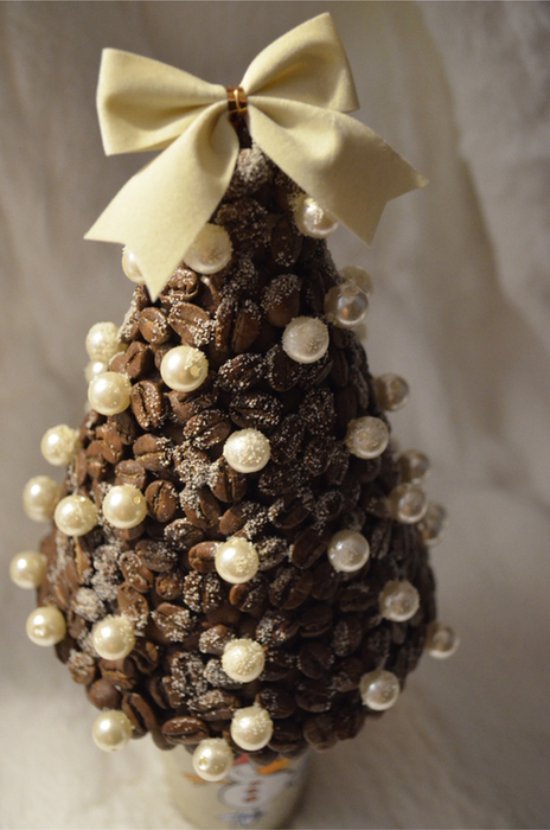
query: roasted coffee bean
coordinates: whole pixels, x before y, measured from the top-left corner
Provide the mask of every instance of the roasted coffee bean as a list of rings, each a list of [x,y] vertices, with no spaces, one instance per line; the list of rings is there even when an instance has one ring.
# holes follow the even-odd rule
[[[267,233],[266,228],[267,212],[265,208],[249,196],[248,198],[221,204],[216,213],[215,222],[226,229],[233,243],[241,249],[240,254],[243,250],[252,254],[267,244]]]
[[[233,327],[233,323],[236,313],[236,301],[229,296],[224,296],[215,312],[213,323],[213,336],[209,351],[209,360],[211,365],[217,366],[226,361],[229,356],[231,335]]]
[[[207,453],[196,448],[188,441],[184,441],[174,448],[173,457],[174,467],[181,481],[193,487],[207,480],[210,467],[210,460]]]
[[[329,376],[330,384],[338,388],[345,388],[349,383],[349,364],[345,352],[332,345],[329,350],[331,364],[331,368]]]
[[[208,612],[218,607],[224,599],[220,577],[216,573],[200,574],[194,570],[185,576],[183,582],[183,600],[187,606],[198,613]]]
[[[86,480],[88,474],[86,453],[84,449],[81,449],[76,452],[73,462],[74,475],[77,487],[82,487]]]
[[[333,717],[329,714],[322,714],[307,718],[303,726],[303,735],[308,744],[318,750],[326,750],[333,746],[337,741],[335,721]]]
[[[259,489],[262,494],[271,498],[295,492],[304,485],[307,484],[306,476],[303,467],[297,465],[279,466],[272,463],[261,473],[258,483]]]
[[[293,267],[299,257],[302,246],[302,237],[295,225],[287,216],[281,215],[276,220],[271,230],[270,245],[270,255],[273,262],[276,266],[287,268]]]
[[[146,471],[142,464],[136,460],[123,460],[116,465],[115,472],[115,484],[130,484],[141,490],[145,489],[146,479]]]
[[[272,179],[273,173],[273,166],[269,159],[261,152],[257,146],[249,147],[240,150],[229,187],[225,194],[228,199],[236,199],[256,193]]]
[[[106,678],[102,677],[93,682],[87,691],[87,696],[91,703],[99,709],[119,709],[122,697],[120,691],[113,686]]]
[[[288,544],[284,539],[273,536],[265,536],[255,543],[259,558],[259,572],[267,571],[277,566],[288,557]]]
[[[296,659],[294,655],[280,650],[280,649],[266,645],[266,662],[262,676],[262,680],[268,682],[273,682],[286,681],[295,674],[295,669]]]
[[[188,485],[180,495],[180,502],[187,518],[193,525],[203,530],[217,527],[220,518],[221,510],[220,504],[207,487],[193,489]]]
[[[85,549],[85,540],[81,537],[76,537],[74,540],[74,559],[77,576],[80,584],[88,584],[93,574],[92,561],[91,553]]]
[[[334,401],[335,401],[336,418],[335,425],[336,429],[341,432],[345,431],[350,420],[355,419],[358,415],[359,411],[356,391],[353,386],[349,385],[335,391]]]
[[[242,529],[247,529],[248,524],[252,523],[256,525],[256,532],[263,529],[267,523],[268,519],[267,510],[263,505],[249,501],[243,501],[227,509],[220,518],[219,523],[219,532],[225,536],[230,536],[235,534]]]
[[[117,589],[117,604],[119,612],[125,615],[131,620],[138,631],[142,630],[145,626],[147,622],[149,613],[149,606],[146,597],[128,584],[124,583]]]
[[[174,418],[179,424],[185,424],[192,417],[207,409],[211,409],[215,405],[217,397],[216,393],[212,391],[205,391],[204,383],[199,392],[191,393],[172,391],[167,394],[168,401]]]
[[[290,464],[296,460],[301,449],[304,433],[304,426],[299,416],[295,414],[291,414],[284,417],[280,425],[270,437],[271,453],[272,460],[278,465],[283,465]]]
[[[103,458],[110,464],[116,464],[122,459],[124,448],[122,437],[115,422],[109,421],[97,428],[97,436],[101,439],[97,442],[93,442],[90,447],[97,443],[101,448],[100,452]]]
[[[168,317],[168,323],[180,337],[182,343],[197,348],[204,346],[209,342],[211,330],[211,324],[208,312],[194,304],[186,302],[175,302],[170,311]]]
[[[229,602],[243,612],[251,615],[257,618],[261,616],[265,609],[267,604],[267,585],[264,577],[258,576],[252,580],[232,586],[229,593]]]
[[[149,539],[142,539],[137,544],[135,550],[142,564],[155,573],[164,573],[170,571],[174,566],[177,561],[177,552],[163,542]]]
[[[319,435],[325,435],[333,430],[336,416],[334,397],[333,393],[326,387],[322,387],[308,390],[300,407],[299,413],[303,420],[307,428],[312,434]]]
[[[273,389],[278,392],[284,392],[289,390],[295,386],[300,380],[302,376],[301,366],[286,355],[280,344],[275,344],[266,354],[266,375],[268,382]]]
[[[283,406],[281,402],[273,396],[266,393],[249,392],[235,395],[232,400],[230,406],[230,416],[233,423],[242,428],[255,428],[269,435],[276,428],[281,419]]]
[[[176,303],[189,301],[194,299],[197,295],[199,290],[199,279],[196,273],[184,266],[175,269],[176,270],[159,296],[160,302],[163,308],[168,310]]]
[[[130,658],[135,664],[138,670],[141,674],[148,675],[155,671],[159,663],[159,650],[157,646],[151,642],[139,637]]]
[[[337,443],[332,452],[329,464],[324,474],[324,480],[329,485],[340,485],[345,478],[348,471],[350,460],[350,456],[344,446]]]
[[[115,458],[110,448],[103,440],[96,439],[89,444],[86,450],[87,462],[87,473],[96,480],[100,480],[106,477],[107,471],[107,464],[115,463],[107,458]],[[121,445],[117,461],[121,458],[123,453]]]
[[[370,586],[366,583],[358,582],[353,582],[342,586],[337,593],[337,600],[339,608],[345,613],[352,612],[362,612],[370,608],[378,605],[378,598],[373,593]]]
[[[145,496],[149,513],[153,518],[162,523],[168,522],[173,518],[178,506],[178,494],[173,484],[165,480],[158,480],[151,482],[145,491]]]
[[[247,299],[239,307],[235,316],[232,332],[231,341],[231,349],[236,354],[240,354],[247,351],[251,348],[259,333],[262,319],[261,311],[253,301]]]
[[[323,530],[329,522],[334,521],[342,512],[346,504],[344,496],[339,490],[330,490],[321,494],[316,502],[315,511],[315,526],[317,530]]]
[[[336,440],[327,436],[316,436],[308,441],[304,451],[304,465],[311,476],[316,477],[322,475],[328,468],[332,460],[333,455],[336,449]]]
[[[121,691],[130,691],[137,687],[138,679],[138,673],[135,664],[127,658],[126,659],[117,661],[109,661],[102,659],[99,662],[99,667],[102,677]]]
[[[155,578],[154,586],[155,592],[159,598],[169,601],[181,598],[183,589],[183,582],[181,574],[177,571],[168,571],[170,572],[158,574]]]
[[[327,379],[330,374],[331,368],[331,362],[329,354],[327,352],[323,357],[313,363],[302,366],[301,388],[308,389],[318,387]]]
[[[204,541],[195,545],[189,550],[188,557],[190,567],[195,571],[204,574],[214,571],[215,567],[215,554],[217,543],[212,541]]]
[[[222,667],[221,662],[218,658],[211,658],[207,663],[204,670],[204,677],[211,685],[218,688],[231,690],[240,689],[242,685],[241,683],[233,680],[226,674]]]
[[[316,680],[326,676],[331,669],[334,663],[334,653],[328,645],[322,642],[317,641],[314,641],[303,644],[298,655],[297,664],[298,668],[302,674],[309,678]]]
[[[304,743],[302,735],[302,730],[299,724],[295,722],[292,718],[287,719],[275,720],[274,725],[273,734],[268,746],[272,749],[279,753],[284,754],[295,752],[302,748]]]
[[[299,571],[286,567],[282,567],[269,587],[269,600],[272,605],[283,610],[294,610],[303,604],[309,596],[311,592],[313,584],[313,574],[309,571]]]
[[[297,632],[299,627],[299,622],[294,615],[279,611],[273,611],[269,610],[263,615],[258,624],[256,631],[256,638],[259,643],[266,646],[280,646],[288,642],[293,639]]]
[[[216,625],[207,629],[200,635],[199,642],[199,650],[203,653],[215,656],[221,656],[227,643],[232,639],[234,635],[231,629],[223,625]]]
[[[214,625],[221,624],[229,626],[233,626],[238,624],[241,618],[240,612],[228,602],[224,602],[217,608],[207,613],[206,617],[208,625]]]
[[[165,417],[165,401],[163,393],[159,384],[148,380],[137,382],[132,388],[131,397],[131,405],[132,411],[138,423],[144,430],[157,429],[162,425]]]
[[[290,692],[276,687],[264,686],[258,693],[255,699],[255,703],[266,709],[273,719],[282,719],[291,717],[296,710],[296,704],[294,699]]]
[[[344,657],[348,656],[357,650],[360,646],[363,635],[363,629],[360,616],[351,614],[343,617],[338,620],[333,630],[331,644],[335,654],[339,657]]]
[[[170,333],[167,321],[166,316],[160,308],[153,307],[149,307],[142,310],[139,316],[139,330],[144,340],[154,345],[160,345],[164,343],[169,339]]]
[[[151,615],[157,627],[167,640],[174,642],[180,642],[186,638],[191,632],[193,623],[192,616],[188,609],[167,602],[163,602],[153,611]]]
[[[158,723],[153,710],[141,694],[134,692],[124,695],[121,708],[124,714],[128,717],[133,729],[133,733],[135,737],[140,737],[144,735],[148,732],[155,732],[158,728]]]
[[[238,697],[226,691],[219,689],[213,689],[197,697],[189,702],[189,710],[194,714],[200,715],[206,722],[217,721],[229,721],[236,710],[242,705]]]
[[[131,551],[127,551],[122,553],[119,559],[118,564],[126,583],[141,593],[146,593],[150,591],[153,585],[154,577],[150,569],[144,564],[142,558],[136,553]]]
[[[227,361],[219,368],[217,378],[217,384],[223,390],[232,393],[242,392],[247,391],[261,383],[265,375],[265,360],[263,355],[251,353],[244,353],[236,356]]]
[[[307,492],[294,497],[290,494],[275,500],[269,508],[268,513],[270,521],[277,529],[288,530],[294,529],[304,522],[310,515],[314,507],[314,500],[311,492]]]
[[[369,405],[369,391],[367,383],[362,372],[356,368],[352,366],[350,370],[350,384],[356,391],[359,410],[362,414],[367,412]]]
[[[303,638],[315,638],[320,636],[331,628],[333,620],[333,612],[331,606],[318,603],[305,609],[300,615],[300,633]]]
[[[133,448],[135,458],[137,459],[146,470],[158,473],[161,473],[169,468],[171,455],[171,444],[169,440],[164,437],[145,434],[138,438],[135,442]]]
[[[96,660],[90,655],[85,652],[78,651],[74,648],[70,653],[67,661],[66,661],[69,671],[74,682],[84,685],[88,685],[92,683],[97,673],[97,667]]]
[[[285,327],[294,317],[298,316],[300,308],[300,293],[301,283],[298,277],[292,274],[286,274],[274,278],[265,289],[262,299],[262,305],[268,322],[277,327]]]
[[[203,540],[203,532],[198,528],[193,525],[186,519],[176,519],[165,527],[164,535],[167,543],[175,549],[179,551],[185,550],[190,548]]]
[[[338,662],[332,675],[331,681],[333,689],[339,693],[347,693],[358,688],[360,679],[365,672],[364,666],[360,658],[354,657],[348,657]]]
[[[165,721],[161,728],[161,732],[170,744],[184,744],[190,746],[194,746],[198,744],[203,740],[210,737],[210,731],[206,723],[202,720],[196,717],[190,716],[178,716]]]
[[[336,736],[338,740],[346,740],[355,738],[361,730],[367,715],[366,706],[358,705],[350,709],[342,707],[335,713],[334,720],[336,728]],[[372,714],[381,715],[381,712],[375,713],[370,710]]]
[[[110,369],[123,372],[132,380],[146,376],[152,370],[154,362],[153,353],[149,347],[139,341],[135,340],[128,345],[128,349],[119,358],[121,365],[116,370],[111,362]]]
[[[198,449],[205,450],[211,449],[223,443],[231,432],[231,424],[224,414],[219,410],[211,409],[213,410],[206,410],[192,417],[186,424],[183,431],[184,437],[192,442]]]
[[[328,540],[327,534],[321,534],[309,527],[299,532],[290,548],[290,558],[293,564],[298,568],[303,569],[310,569],[320,557],[325,553]]]
[[[208,483],[213,494],[216,498],[223,502],[235,503],[240,501],[244,498],[247,488],[247,481],[246,476],[231,468],[223,456],[213,462],[210,468],[208,478]]]
[[[318,713],[326,712],[330,710],[333,698],[333,693],[326,679],[320,679],[318,680],[308,680],[299,683],[296,689],[296,701],[299,708],[307,712]]]

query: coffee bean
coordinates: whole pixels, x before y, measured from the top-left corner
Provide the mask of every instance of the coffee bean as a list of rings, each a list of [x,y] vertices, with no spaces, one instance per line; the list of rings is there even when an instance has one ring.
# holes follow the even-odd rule
[[[168,522],[173,518],[178,506],[178,496],[174,485],[167,481],[163,480],[158,480],[151,482],[145,491],[145,496],[149,513],[153,517],[158,521],[162,523]]]
[[[123,696],[122,706],[122,710],[129,720],[132,725],[135,737],[140,737],[144,735],[149,731],[154,733],[158,728],[158,724],[153,710],[141,694],[133,692]]]
[[[295,414],[290,414],[283,418],[282,422],[270,437],[271,453],[272,460],[278,465],[285,465],[290,464],[295,461],[301,449],[304,433],[304,426],[300,417]]]
[[[66,661],[69,671],[74,682],[84,685],[88,685],[92,683],[97,673],[97,665],[95,660],[90,654],[72,649]]]
[[[125,352],[119,358],[121,365],[119,371],[127,375],[129,379],[134,380],[146,376],[152,370],[154,361],[152,350],[147,346],[139,341],[132,341]],[[110,368],[116,370],[111,362]]]
[[[298,656],[297,665],[300,671],[307,677],[316,680],[327,675],[330,671],[334,663],[334,654],[328,645],[317,640],[305,643],[300,650]]]
[[[277,752],[283,754],[291,754],[299,751],[304,747],[304,742],[300,725],[291,718],[289,719],[275,720],[274,725],[273,734],[268,746]]]
[[[332,485],[340,485],[343,481],[348,471],[350,460],[350,455],[342,444],[337,443],[333,448],[328,466],[324,474],[324,479],[327,484]]]
[[[278,687],[264,686],[258,693],[255,699],[255,703],[267,710],[272,719],[282,719],[291,717],[296,710],[296,704],[292,695],[287,691]]]
[[[266,393],[247,392],[234,396],[230,405],[230,415],[233,422],[241,428],[255,428],[269,435],[276,428],[280,421],[283,407],[281,402],[273,396]]]
[[[147,623],[149,612],[149,606],[146,597],[130,585],[124,582],[117,590],[117,604],[119,612],[127,616],[134,624],[138,631],[142,629]]]
[[[269,600],[276,608],[280,608],[284,610],[294,610],[303,604],[310,594],[313,584],[313,577],[310,571],[305,571],[301,572],[284,566],[277,574],[270,586],[269,591]]]
[[[337,430],[344,432],[347,428],[349,422],[357,417],[358,413],[358,407],[357,392],[353,386],[349,385],[335,391],[334,402],[335,400],[336,420],[335,425]]]
[[[188,609],[167,602],[163,602],[153,611],[151,615],[157,627],[167,640],[174,642],[181,642],[184,638],[190,634],[192,627],[192,617]]]
[[[183,600],[187,606],[198,613],[204,613],[214,609],[220,605],[224,598],[220,579],[216,573],[200,574],[194,570],[185,576],[183,582]]]
[[[99,666],[101,677],[121,691],[130,691],[136,688],[138,681],[138,674],[134,663],[131,660],[127,659],[116,661],[108,661],[103,659],[99,661]]]
[[[232,690],[241,688],[241,683],[233,680],[226,674],[222,667],[221,662],[218,658],[211,658],[206,664],[204,672],[205,679],[213,686],[222,689]]]
[[[277,566],[288,557],[288,544],[284,539],[273,536],[265,536],[255,543],[259,558],[259,572],[267,571]]]
[[[268,512],[269,518],[274,527],[284,530],[290,530],[296,528],[308,518],[314,506],[312,493],[305,493],[295,497],[290,494],[275,500],[269,508]]]
[[[135,458],[137,459],[146,470],[158,473],[162,472],[168,468],[170,464],[171,450],[171,445],[167,438],[146,434],[138,438],[135,442],[133,448]]]
[[[366,718],[367,714],[381,715],[382,712],[375,713],[373,710],[367,710],[363,705],[357,705],[352,708],[346,707],[342,707],[335,713],[334,720],[336,728],[336,736],[338,740],[347,740],[355,738],[360,732]]]
[[[330,711],[333,697],[333,693],[326,679],[321,679],[317,680],[309,680],[299,683],[296,690],[296,701],[300,709],[308,712],[319,713]]]
[[[92,683],[87,692],[87,696],[91,703],[99,709],[119,709],[122,697],[120,691],[113,686],[106,678],[102,677]]]
[[[139,382],[132,387],[131,398],[131,405],[132,411],[138,423],[144,430],[157,429],[161,426],[164,420],[166,410],[164,396],[161,390],[160,384],[147,380]]]
[[[211,408],[215,405],[217,397],[216,393],[212,391],[205,392],[204,383],[199,393],[188,393],[173,391],[169,392],[167,396],[173,417],[179,424],[185,424],[189,419],[203,411]]]
[[[127,584],[141,593],[146,593],[150,591],[153,585],[154,578],[152,572],[143,562],[138,553],[127,551],[122,553],[119,559],[118,564],[121,571]]]
[[[301,366],[286,355],[279,343],[270,349],[266,355],[266,374],[268,382],[273,389],[278,392],[284,392],[289,390],[295,386],[300,380],[302,376]]]
[[[309,569],[323,554],[326,550],[328,539],[326,534],[320,534],[312,528],[309,527],[299,532],[290,548],[290,559],[295,566],[301,569]]]
[[[101,440],[90,445],[98,444],[101,449],[101,456],[110,464],[116,464],[121,460],[124,451],[122,437],[115,423],[109,421],[97,428],[97,434]]]
[[[277,648],[266,645],[266,661],[262,677],[263,680],[270,683],[283,681],[287,682],[295,673],[295,667],[296,659],[294,655],[280,650]]]
[[[328,436],[315,436],[307,442],[304,452],[304,465],[312,477],[316,477],[322,475],[328,468],[331,462],[336,446],[336,441]]]
[[[260,617],[264,611],[267,604],[267,586],[264,577],[258,576],[248,582],[235,585],[232,586],[229,593],[229,602],[234,606],[244,613],[250,614],[254,617]]]
[[[163,308],[168,310],[175,304],[192,300],[197,296],[199,289],[199,279],[196,273],[183,265],[176,270],[159,296],[159,300]]]
[[[211,572],[215,569],[215,554],[217,543],[212,541],[204,541],[195,545],[190,549],[188,554],[189,564],[192,569],[203,574]]]
[[[333,630],[331,644],[335,654],[339,657],[345,657],[356,651],[361,643],[363,633],[363,629],[359,615],[352,615],[350,614],[338,620]]]
[[[217,383],[222,390],[233,393],[246,391],[258,385],[263,380],[265,373],[265,360],[262,354],[246,353],[238,355],[225,362],[218,370]]]
[[[186,302],[175,302],[170,311],[168,317],[168,323],[180,337],[182,343],[197,348],[204,346],[209,342],[211,330],[211,324],[208,312],[196,305]]]
[[[191,746],[195,746],[205,739],[210,737],[210,731],[206,723],[202,720],[196,717],[190,716],[178,716],[165,721],[161,728],[161,732],[170,744],[183,744]]]
[[[203,487],[195,489],[188,486],[184,489],[180,495],[180,502],[187,518],[194,526],[203,530],[211,528],[217,528],[221,512],[221,507],[219,503],[207,487]]]
[[[148,675],[157,669],[159,662],[159,650],[157,646],[151,642],[142,638],[138,638],[130,658],[135,664],[139,672],[144,675]]]
[[[230,720],[236,709],[240,708],[241,704],[238,697],[226,691],[219,689],[213,689],[197,697],[189,702],[189,710],[194,714],[198,714],[205,722],[216,721],[225,721]]]
[[[316,604],[310,606],[300,614],[300,633],[303,638],[315,638],[320,636],[331,628],[333,620],[333,612],[331,606],[323,604]]]
[[[248,351],[251,347],[259,333],[261,324],[262,316],[259,308],[253,301],[246,299],[238,309],[234,321],[231,340],[231,346],[232,350],[235,354],[239,354]]]
[[[274,278],[265,289],[262,299],[262,305],[268,321],[273,325],[279,327],[284,327],[295,317],[299,315],[300,301],[300,293],[301,283],[298,277],[292,274],[286,274]]]
[[[223,443],[231,432],[231,424],[224,414],[221,410],[212,409],[206,410],[192,417],[186,424],[183,431],[184,437],[192,442],[198,449],[205,450],[211,449]]]
[[[126,484],[130,484],[141,490],[145,489],[146,479],[146,472],[143,466],[139,461],[133,460],[123,460],[116,465],[115,472],[115,485]]]
[[[209,486],[214,496],[221,501],[233,503],[241,501],[245,496],[247,488],[247,481],[246,476],[231,468],[223,456],[222,456],[214,462],[213,462],[209,471],[208,480]]]
[[[307,718],[303,727],[303,735],[308,744],[318,750],[323,750],[328,749],[334,745],[337,740],[335,723],[333,717],[329,714],[322,714]]]
[[[234,636],[232,630],[226,626],[222,625],[216,625],[207,629],[200,635],[199,642],[199,648],[202,653],[217,656],[222,656],[225,646]]]
[[[334,397],[333,393],[326,387],[312,389],[307,391],[300,408],[299,413],[304,421],[307,428],[312,434],[319,435],[325,435],[333,430],[336,416]]]
[[[287,216],[281,215],[275,222],[271,231],[270,246],[270,253],[273,263],[277,266],[285,268],[292,268],[300,255],[302,244],[302,238],[293,222]]]
[[[330,384],[338,388],[344,388],[348,386],[349,382],[349,364],[345,352],[331,345],[329,352],[331,364],[331,368],[329,376]]]
[[[139,540],[136,546],[135,551],[139,558],[140,562],[150,570],[156,573],[164,573],[170,571],[177,561],[177,552],[163,542],[149,539]]]
[[[297,632],[300,624],[294,615],[279,611],[267,611],[259,621],[256,631],[256,638],[259,643],[266,646],[279,646],[288,642],[293,639]]]
[[[170,334],[167,322],[166,316],[161,309],[154,307],[149,307],[142,310],[139,316],[139,330],[144,339],[149,343],[156,345],[164,344],[169,338]]]
[[[349,657],[338,662],[332,676],[332,686],[337,693],[347,693],[353,691],[358,688],[360,679],[365,672],[364,666],[361,660],[356,657]]]

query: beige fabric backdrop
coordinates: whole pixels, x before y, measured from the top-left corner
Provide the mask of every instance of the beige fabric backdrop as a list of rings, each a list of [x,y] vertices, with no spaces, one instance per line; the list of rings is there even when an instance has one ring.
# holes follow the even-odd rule
[[[135,51],[178,65],[213,82],[235,83],[258,50],[299,21],[331,9],[349,53],[362,105],[359,115],[432,180],[429,188],[390,205],[371,250],[342,231],[331,244],[338,263],[366,264],[376,280],[367,347],[374,372],[397,371],[408,377],[414,394],[408,407],[392,419],[402,445],[426,449],[435,464],[429,492],[447,503],[452,519],[446,542],[434,550],[442,618],[459,628],[464,644],[454,660],[441,665],[425,658],[396,709],[365,730],[359,739],[315,759],[309,794],[293,826],[297,828],[438,827],[545,827],[550,819],[548,784],[548,539],[550,534],[548,452],[549,383],[548,172],[549,5],[540,3],[207,3],[12,3],[0,4],[0,201],[2,517],[4,574],[13,552],[33,546],[41,531],[24,518],[19,493],[28,476],[47,471],[37,446],[48,425],[79,421],[85,397],[83,335],[97,319],[121,319],[131,288],[120,273],[117,247],[83,242],[81,236],[140,160],[103,158],[93,107],[100,48],[107,45]],[[94,711],[51,653],[31,647],[22,630],[33,600],[11,586],[5,576],[1,583],[1,692],[0,827],[13,828],[175,828],[183,825],[166,798],[158,753],[149,741],[135,742],[126,752],[107,757],[96,751],[88,735]]]

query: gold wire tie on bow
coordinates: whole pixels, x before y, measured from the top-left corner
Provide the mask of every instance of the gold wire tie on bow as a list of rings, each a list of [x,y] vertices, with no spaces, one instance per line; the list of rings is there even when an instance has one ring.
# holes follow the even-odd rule
[[[231,118],[241,118],[246,115],[248,107],[248,99],[245,91],[240,85],[235,87],[226,87],[228,102],[228,110]]]

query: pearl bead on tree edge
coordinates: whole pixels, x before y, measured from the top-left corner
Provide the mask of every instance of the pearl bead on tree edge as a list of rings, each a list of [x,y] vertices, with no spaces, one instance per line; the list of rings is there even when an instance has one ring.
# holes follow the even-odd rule
[[[106,363],[117,353],[123,351],[126,347],[120,342],[119,337],[120,329],[114,322],[98,322],[91,327],[88,332],[86,337],[85,344],[86,350],[91,361],[100,361]]]
[[[88,391],[88,399],[92,408],[99,413],[107,416],[118,414],[126,410],[130,404],[131,386],[130,380],[123,374],[107,371],[93,377],[89,384]]]
[[[334,216],[328,211],[324,209],[311,197],[306,194],[301,194],[294,200],[293,211],[296,224],[299,230],[303,235],[318,239],[324,239],[338,227],[338,222]]]
[[[300,364],[309,364],[320,360],[327,352],[330,340],[328,328],[323,321],[316,317],[300,316],[294,318],[288,323],[283,332],[281,344],[284,352],[294,361]]]
[[[102,512],[105,519],[114,527],[121,529],[129,529],[138,526],[145,518],[147,514],[147,503],[144,495],[136,486],[128,484],[112,486],[104,497],[102,504]]]
[[[56,505],[59,499],[60,487],[54,480],[47,476],[37,476],[30,479],[26,484],[23,491],[23,504],[26,515],[33,521],[49,521],[53,516]]]
[[[379,599],[379,606],[381,615],[386,619],[396,622],[402,622],[407,621],[413,617],[419,609],[420,603],[420,598],[417,590],[408,580],[393,580],[387,582],[380,594]]]
[[[260,706],[255,705],[237,710],[234,714],[231,723],[230,732],[232,740],[241,748],[248,751],[255,751],[261,749],[267,745],[271,739],[273,732],[273,723],[268,712]]]
[[[264,669],[265,663],[265,654],[261,645],[255,641],[245,638],[241,638],[233,640],[226,644],[222,657],[222,667],[225,672],[232,680],[242,683],[248,683],[258,678]]]
[[[10,565],[10,577],[13,583],[20,588],[27,590],[38,588],[42,583],[46,573],[47,559],[44,555],[38,552],[30,551],[17,553],[12,559]]]
[[[426,648],[430,656],[437,659],[446,659],[454,655],[460,644],[460,639],[452,628],[437,622],[433,622],[428,628],[426,644]]]
[[[33,610],[29,615],[26,622],[26,633],[30,640],[35,644],[41,646],[53,646],[60,642],[65,638],[66,632],[66,624],[65,619],[61,611],[56,606],[40,606]]]
[[[390,436],[388,428],[384,421],[379,418],[369,416],[366,416],[351,420],[348,424],[345,441],[348,451],[353,455],[362,459],[372,459],[378,457],[384,452],[388,445]]]
[[[94,503],[85,496],[77,494],[65,497],[57,504],[53,518],[58,529],[68,536],[81,536],[90,532],[97,525],[97,509]]]
[[[135,638],[133,626],[129,619],[122,615],[109,615],[95,624],[92,631],[92,641],[94,649],[99,656],[107,660],[119,660],[129,655],[135,646]]]
[[[225,542],[218,544],[215,554],[215,568],[220,577],[231,584],[239,584],[249,581],[256,575],[259,564],[259,558],[255,546],[243,537],[232,537]]]
[[[125,746],[131,738],[133,729],[130,721],[126,715],[120,710],[105,710],[98,715],[92,727],[92,737],[97,747],[103,751],[109,752],[118,750]]]
[[[203,384],[208,374],[209,366],[207,358],[199,349],[186,345],[182,345],[171,349],[163,356],[160,367],[160,372],[162,379],[167,386],[176,391],[187,392],[193,391]]]
[[[203,740],[199,743],[194,752],[192,758],[192,762],[193,768],[197,775],[206,781],[211,782],[219,781],[225,778],[232,766],[234,760],[232,750],[226,741],[222,738],[213,738]]]
[[[394,673],[384,670],[377,670],[361,676],[359,688],[363,704],[370,709],[377,711],[383,711],[388,709],[396,703],[400,693],[400,688],[399,681]]]
[[[62,424],[51,428],[46,431],[41,440],[40,446],[41,452],[46,461],[54,466],[61,466],[68,465],[72,459],[76,451],[78,444],[78,432],[66,425]]]
[[[126,277],[131,281],[137,284],[144,282],[144,278],[136,255],[125,246],[122,252],[122,269]]]
[[[221,270],[230,262],[232,255],[232,247],[231,240],[226,230],[220,226],[208,223],[202,229],[186,253],[183,260],[187,266],[198,273],[206,275],[215,273]]]
[[[368,541],[362,534],[356,531],[345,529],[334,534],[331,538],[328,544],[328,558],[334,570],[341,572],[346,572],[351,573],[359,570],[365,565],[369,558],[370,553],[370,549]]]

